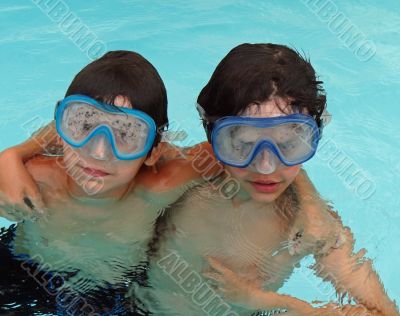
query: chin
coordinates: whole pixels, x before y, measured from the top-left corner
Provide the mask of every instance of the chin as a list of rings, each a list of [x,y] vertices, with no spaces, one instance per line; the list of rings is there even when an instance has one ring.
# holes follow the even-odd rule
[[[254,201],[265,203],[271,203],[275,201],[280,195],[280,193],[270,193],[272,194],[267,193],[253,192],[252,191],[251,196]]]
[[[90,196],[92,197],[96,197],[100,196],[109,190],[110,188],[105,184],[103,179],[98,179],[94,180],[91,180],[87,181],[83,184],[83,188],[86,193]]]

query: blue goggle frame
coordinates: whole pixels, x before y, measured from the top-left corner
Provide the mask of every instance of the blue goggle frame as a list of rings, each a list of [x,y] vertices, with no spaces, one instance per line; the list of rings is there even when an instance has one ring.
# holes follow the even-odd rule
[[[121,107],[118,107],[96,101],[96,100],[84,95],[70,95],[57,103],[55,110],[55,115],[56,129],[58,133],[62,138],[65,141],[70,145],[77,148],[85,146],[95,135],[103,134],[107,137],[112,147],[115,157],[121,160],[134,160],[145,156],[152,148],[156,135],[157,128],[153,119],[147,114],[139,110]],[[139,118],[147,123],[149,129],[149,133],[144,147],[140,152],[133,154],[121,154],[118,150],[113,133],[110,127],[106,125],[100,125],[96,127],[90,132],[86,138],[79,142],[77,142],[65,135],[61,128],[62,120],[62,116],[65,109],[71,102],[79,102],[86,103],[108,113],[117,114],[125,113],[125,114]]]
[[[211,142],[214,153],[218,160],[227,165],[239,168],[244,168],[250,165],[259,152],[265,148],[269,149],[278,157],[281,162],[287,166],[292,166],[300,164],[310,159],[315,155],[320,138],[319,128],[312,116],[297,113],[288,115],[268,118],[256,118],[250,117],[230,116],[224,117],[217,120],[213,123],[213,127],[211,135]],[[310,126],[314,135],[309,153],[293,162],[288,161],[281,152],[276,144],[267,138],[259,140],[254,146],[247,159],[241,163],[235,163],[231,161],[228,161],[221,157],[216,143],[217,143],[216,139],[220,130],[225,127],[235,125],[252,126],[260,128],[274,127],[283,124],[287,124],[290,123],[297,123],[306,124]]]

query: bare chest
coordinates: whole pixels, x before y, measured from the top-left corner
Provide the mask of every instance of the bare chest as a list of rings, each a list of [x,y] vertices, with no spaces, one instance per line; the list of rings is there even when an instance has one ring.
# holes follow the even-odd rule
[[[279,288],[292,271],[302,254],[293,255],[289,253],[289,235],[290,229],[286,223],[270,209],[259,209],[246,205],[236,208],[229,204],[221,205],[217,208],[197,208],[186,209],[177,216],[173,218],[170,235],[165,246],[169,249],[173,249],[188,260],[199,272],[208,268],[206,257],[211,256],[217,258],[243,278],[260,283],[271,289]]]

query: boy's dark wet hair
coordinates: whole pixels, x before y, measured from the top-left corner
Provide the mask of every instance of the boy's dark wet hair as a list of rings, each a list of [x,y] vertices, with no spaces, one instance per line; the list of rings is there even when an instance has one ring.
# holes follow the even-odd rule
[[[167,105],[167,93],[163,82],[154,66],[141,55],[130,51],[110,51],[85,67],[76,75],[68,89],[65,96],[77,94],[83,94],[104,103],[112,104],[117,96],[121,95],[128,98],[134,109],[140,110],[152,117],[156,124],[159,131],[163,131],[168,126]],[[154,145],[160,141],[160,133],[158,133]]]
[[[292,110],[302,112],[305,108],[316,121],[322,133],[323,124],[321,116],[326,106],[326,99],[325,92],[322,86],[322,81],[318,81],[314,70],[309,61],[301,56],[298,52],[283,45],[271,44],[243,44],[232,49],[216,68],[210,80],[200,93],[197,102],[205,111],[207,121],[202,120],[210,142],[212,123],[217,118],[228,116],[239,115],[251,103],[259,104],[273,97],[289,98],[294,100],[290,103]]]

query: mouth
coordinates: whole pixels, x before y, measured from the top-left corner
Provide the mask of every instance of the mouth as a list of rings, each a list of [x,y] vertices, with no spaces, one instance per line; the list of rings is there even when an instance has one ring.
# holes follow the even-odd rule
[[[98,169],[87,167],[83,167],[83,172],[95,178],[102,178],[107,176],[111,174],[105,171]]]
[[[281,182],[273,181],[268,181],[259,180],[255,181],[249,181],[249,182],[253,187],[256,191],[264,193],[273,193],[277,191],[279,187]]]

